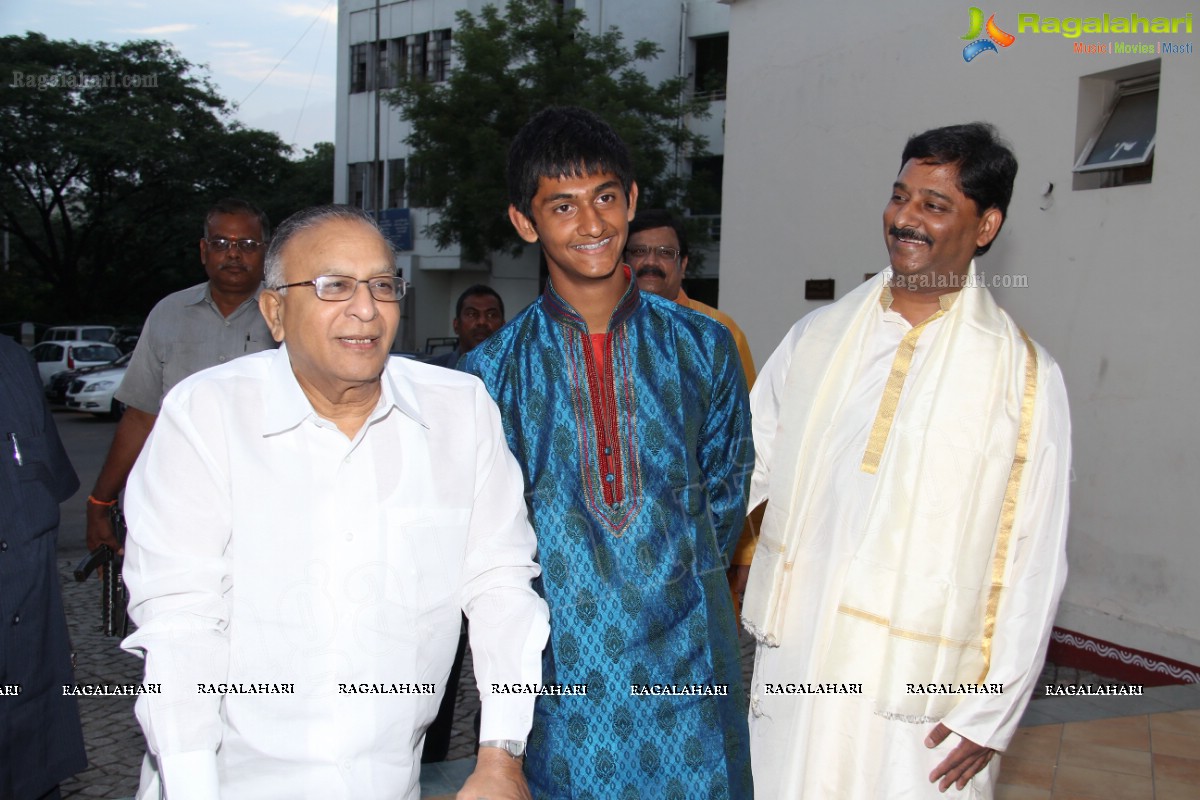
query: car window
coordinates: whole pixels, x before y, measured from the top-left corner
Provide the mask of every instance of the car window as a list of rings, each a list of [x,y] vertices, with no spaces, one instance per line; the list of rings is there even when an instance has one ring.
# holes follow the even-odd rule
[[[72,347],[72,354],[75,359],[80,361],[99,362],[113,361],[120,357],[120,350],[114,346],[106,344],[98,344],[94,345],[83,345]]]
[[[86,328],[82,330],[80,338],[87,341],[108,342],[112,333],[112,328],[102,327],[100,328]]]
[[[52,343],[43,343],[36,346],[32,352],[36,361],[40,363],[44,363],[55,362],[63,360],[63,346]]]

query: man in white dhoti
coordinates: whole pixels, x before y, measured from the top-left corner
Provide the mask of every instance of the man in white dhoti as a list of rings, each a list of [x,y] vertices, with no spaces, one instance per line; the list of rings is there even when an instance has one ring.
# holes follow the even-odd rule
[[[1008,745],[1037,679],[1066,572],[1065,551],[1070,453],[1068,408],[1062,376],[1055,362],[999,308],[976,274],[973,257],[985,253],[1003,224],[1017,167],[1015,158],[989,125],[975,124],[933,130],[909,139],[883,218],[891,267],[841,300],[798,321],[764,367],[751,397],[757,460],[749,507],[770,499],[747,590],[743,620],[759,640],[751,700],[752,760],[756,790],[763,798],[851,798],[990,797],[999,762],[992,757]]]

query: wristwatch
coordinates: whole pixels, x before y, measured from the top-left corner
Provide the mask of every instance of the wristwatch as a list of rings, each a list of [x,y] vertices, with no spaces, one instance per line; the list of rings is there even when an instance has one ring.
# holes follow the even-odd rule
[[[525,755],[526,745],[524,741],[514,740],[489,740],[479,742],[479,747],[492,747],[501,749],[508,753],[513,759],[517,759],[521,758]]]

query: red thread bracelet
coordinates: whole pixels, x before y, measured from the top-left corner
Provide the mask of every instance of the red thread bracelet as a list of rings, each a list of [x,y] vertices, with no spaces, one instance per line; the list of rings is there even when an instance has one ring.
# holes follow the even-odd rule
[[[103,507],[112,507],[116,505],[118,501],[116,499],[109,501],[103,501],[96,499],[93,495],[89,494],[87,501],[92,504]]]

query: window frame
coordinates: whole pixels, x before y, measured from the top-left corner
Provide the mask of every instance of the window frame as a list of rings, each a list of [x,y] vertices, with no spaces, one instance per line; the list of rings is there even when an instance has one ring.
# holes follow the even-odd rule
[[[1154,132],[1143,154],[1129,158],[1092,164],[1086,163],[1093,153],[1121,103],[1127,97],[1152,92],[1158,93],[1160,88],[1160,73],[1156,73],[1116,82],[1116,93],[1105,114],[1090,136],[1077,159],[1072,171],[1078,174],[1109,172],[1115,172],[1132,167],[1145,166],[1153,162],[1157,136],[1157,100],[1155,111]]]
[[[351,45],[350,62],[350,78],[349,94],[355,94],[364,93],[370,91],[372,87],[372,49],[370,41]]]

